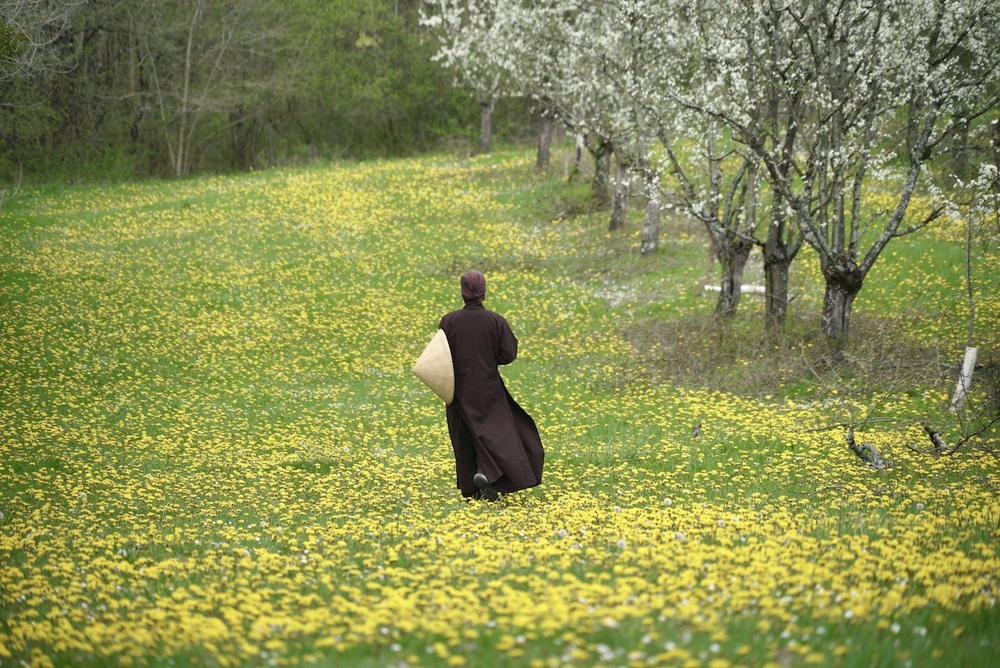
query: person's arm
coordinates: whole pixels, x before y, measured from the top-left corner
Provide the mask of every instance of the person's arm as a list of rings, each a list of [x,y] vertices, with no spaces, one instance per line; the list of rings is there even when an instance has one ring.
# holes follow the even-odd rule
[[[501,334],[499,339],[498,352],[498,364],[503,365],[509,364],[515,360],[517,356],[518,342],[517,338],[515,337],[506,320],[501,319]]]

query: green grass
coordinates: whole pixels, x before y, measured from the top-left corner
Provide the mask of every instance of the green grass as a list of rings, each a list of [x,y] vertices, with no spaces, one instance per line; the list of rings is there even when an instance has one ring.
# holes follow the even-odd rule
[[[590,210],[587,186],[536,174],[526,152],[511,150],[465,161],[443,156],[126,185],[37,189],[6,203],[0,221],[0,583],[0,661],[41,665],[745,665],[988,665],[1000,658],[995,590],[1000,526],[996,458],[975,446],[939,460],[929,455],[920,420],[959,430],[946,408],[964,338],[960,248],[933,232],[894,243],[858,298],[853,342],[841,364],[830,364],[817,333],[821,286],[807,248],[793,276],[794,301],[787,330],[777,341],[760,335],[761,303],[745,297],[738,315],[722,328],[711,318],[715,300],[698,286],[708,267],[703,232],[688,220],[667,220],[657,256],[639,258],[636,215],[622,234],[608,235],[606,212]],[[502,371],[512,393],[538,421],[547,452],[543,485],[492,504],[464,502],[457,493],[442,405],[408,370],[445,312],[460,306],[456,279],[469,267],[487,271],[488,305],[507,316],[521,342],[520,359]],[[886,472],[867,469],[845,447],[843,425],[848,423],[895,462]],[[1000,314],[988,275],[979,289],[984,350]]]

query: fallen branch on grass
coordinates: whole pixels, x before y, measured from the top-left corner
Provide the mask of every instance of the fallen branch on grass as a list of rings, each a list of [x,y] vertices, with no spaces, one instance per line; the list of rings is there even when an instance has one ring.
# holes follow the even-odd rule
[[[927,423],[926,422],[921,425],[928,435],[934,447],[935,456],[939,456],[944,452],[950,449],[941,432]]]
[[[887,459],[870,444],[866,443],[862,443],[858,444],[855,439],[853,425],[849,425],[845,437],[848,447],[871,468],[878,471],[882,471],[893,466],[892,461]]]
[[[1000,421],[1000,415],[975,432],[965,435],[953,445],[949,446],[942,433],[937,429],[925,422],[921,425],[931,441],[934,449],[932,454],[936,457],[943,455],[949,455],[968,445],[975,439],[989,430]],[[1000,452],[993,448],[983,446],[982,450],[996,457],[1000,456]],[[912,445],[906,445],[909,449],[920,454],[931,454]]]

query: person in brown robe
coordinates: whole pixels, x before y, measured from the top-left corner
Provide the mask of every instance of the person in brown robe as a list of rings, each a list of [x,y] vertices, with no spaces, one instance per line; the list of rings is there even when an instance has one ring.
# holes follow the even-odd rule
[[[455,455],[458,487],[464,497],[498,499],[500,493],[508,493],[539,485],[541,481],[544,453],[539,433],[533,420],[510,395],[497,368],[516,359],[518,342],[505,318],[485,308],[486,280],[482,273],[470,270],[461,276],[461,288],[465,308],[445,314],[438,325],[446,334],[452,354],[455,377],[454,401],[446,407],[447,423]]]

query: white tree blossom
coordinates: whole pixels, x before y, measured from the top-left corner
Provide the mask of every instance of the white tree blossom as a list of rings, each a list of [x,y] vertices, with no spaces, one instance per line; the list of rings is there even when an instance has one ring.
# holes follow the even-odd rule
[[[479,150],[484,153],[489,151],[492,133],[492,113],[500,96],[511,92],[505,74],[512,69],[501,34],[507,26],[508,17],[503,13],[512,4],[507,0],[425,0],[426,10],[422,12],[421,24],[436,34],[441,45],[434,59],[455,74],[457,83],[472,90],[480,110],[481,120]]]
[[[529,96],[543,102],[564,124],[615,152],[621,165],[643,174],[650,201],[642,249],[654,248],[660,184],[667,185],[712,234],[731,291],[738,288],[742,263],[754,242],[764,248],[766,266],[777,268],[767,284],[777,316],[783,317],[782,272],[787,289],[787,267],[804,240],[818,253],[826,283],[822,330],[838,344],[846,338],[853,300],[882,251],[891,240],[927,225],[940,211],[916,221],[906,218],[910,201],[930,157],[957,131],[984,125],[984,115],[997,107],[1000,80],[1000,0],[659,0],[426,0],[440,12],[425,22],[446,34],[439,57],[473,87]],[[873,211],[871,195],[889,182],[897,183],[889,208]],[[663,147],[662,161],[649,148],[656,139]],[[758,219],[767,220],[765,239],[758,238]]]
[[[728,85],[724,95],[706,95],[692,86],[678,92],[680,103],[721,121],[762,160],[771,186],[794,210],[801,233],[819,255],[827,285],[822,328],[830,338],[841,343],[847,335],[852,303],[880,253],[892,239],[920,228],[940,212],[904,226],[907,209],[923,167],[934,148],[953,131],[960,117],[978,116],[995,106],[1000,58],[997,27],[1000,5],[996,0],[943,0],[895,1],[848,0],[832,5],[822,0],[777,3],[770,0],[744,0],[738,3],[719,2],[713,11],[718,21],[705,56],[724,71]],[[906,160],[892,209],[871,213],[864,209],[865,196],[875,187],[870,172]],[[780,124],[767,123],[766,104],[774,105]]]

